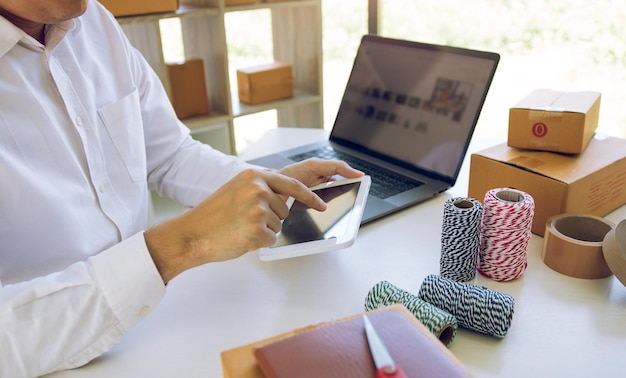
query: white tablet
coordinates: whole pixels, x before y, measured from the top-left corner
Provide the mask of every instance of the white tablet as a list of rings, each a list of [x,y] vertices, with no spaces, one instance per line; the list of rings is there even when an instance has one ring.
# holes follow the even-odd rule
[[[310,208],[299,201],[289,198],[287,205],[291,208],[288,216],[283,222],[281,231],[277,235],[277,241],[273,246],[260,249],[258,253],[261,260],[267,261],[294,257],[324,252],[349,247],[355,240],[359,229],[371,182],[371,178],[367,175],[354,179],[344,179],[325,183],[311,188],[319,197],[327,203],[327,209],[321,212]]]

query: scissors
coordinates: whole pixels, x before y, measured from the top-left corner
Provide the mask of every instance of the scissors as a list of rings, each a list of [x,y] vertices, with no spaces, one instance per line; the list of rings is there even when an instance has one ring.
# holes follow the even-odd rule
[[[376,374],[376,378],[408,378],[404,372],[393,360],[384,344],[377,333],[374,327],[366,315],[364,314],[363,316],[366,334],[370,350],[377,370]]]

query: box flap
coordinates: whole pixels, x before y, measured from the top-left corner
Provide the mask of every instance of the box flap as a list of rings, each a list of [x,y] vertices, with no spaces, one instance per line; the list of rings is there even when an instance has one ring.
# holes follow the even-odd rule
[[[574,182],[606,166],[626,158],[626,139],[596,135],[591,141],[583,153],[576,155],[563,154],[551,152],[527,150],[510,147],[503,143],[476,153],[476,154],[514,166],[569,184]]]
[[[601,93],[593,91],[565,92],[548,89],[537,89],[517,103],[513,108],[516,109],[525,109],[549,111],[562,112],[586,113],[600,97]]]

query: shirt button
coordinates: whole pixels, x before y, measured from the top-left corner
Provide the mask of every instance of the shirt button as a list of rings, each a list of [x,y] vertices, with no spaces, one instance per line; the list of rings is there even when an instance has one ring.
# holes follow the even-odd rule
[[[100,193],[102,193],[105,191],[105,187],[104,184],[100,184],[98,189]]]
[[[77,126],[81,126],[83,125],[83,121],[81,117],[79,116],[77,116],[75,121],[77,125]]]
[[[151,310],[151,307],[149,306],[143,306],[140,311],[140,315],[143,317],[147,315]]]

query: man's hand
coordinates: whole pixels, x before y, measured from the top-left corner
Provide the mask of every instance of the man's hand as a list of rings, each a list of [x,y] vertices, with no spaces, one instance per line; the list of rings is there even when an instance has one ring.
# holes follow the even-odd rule
[[[285,200],[290,196],[315,209],[322,211],[326,209],[326,204],[306,187],[331,180],[334,175],[338,174],[345,177],[360,177],[363,173],[350,168],[347,164],[342,162],[313,159],[288,166],[278,172],[269,170],[247,170],[239,174],[202,202],[178,217],[169,220],[146,231],[144,235],[150,253],[165,283],[183,271],[205,263],[233,259],[247,252],[272,245],[276,239],[276,234],[281,228],[281,222],[289,213]]]
[[[350,167],[347,163],[340,161],[331,161],[314,158],[307,160],[284,167],[279,172],[287,176],[297,179],[309,187],[325,182],[333,180],[336,175],[342,176],[346,178],[354,178],[362,176],[364,173]]]

